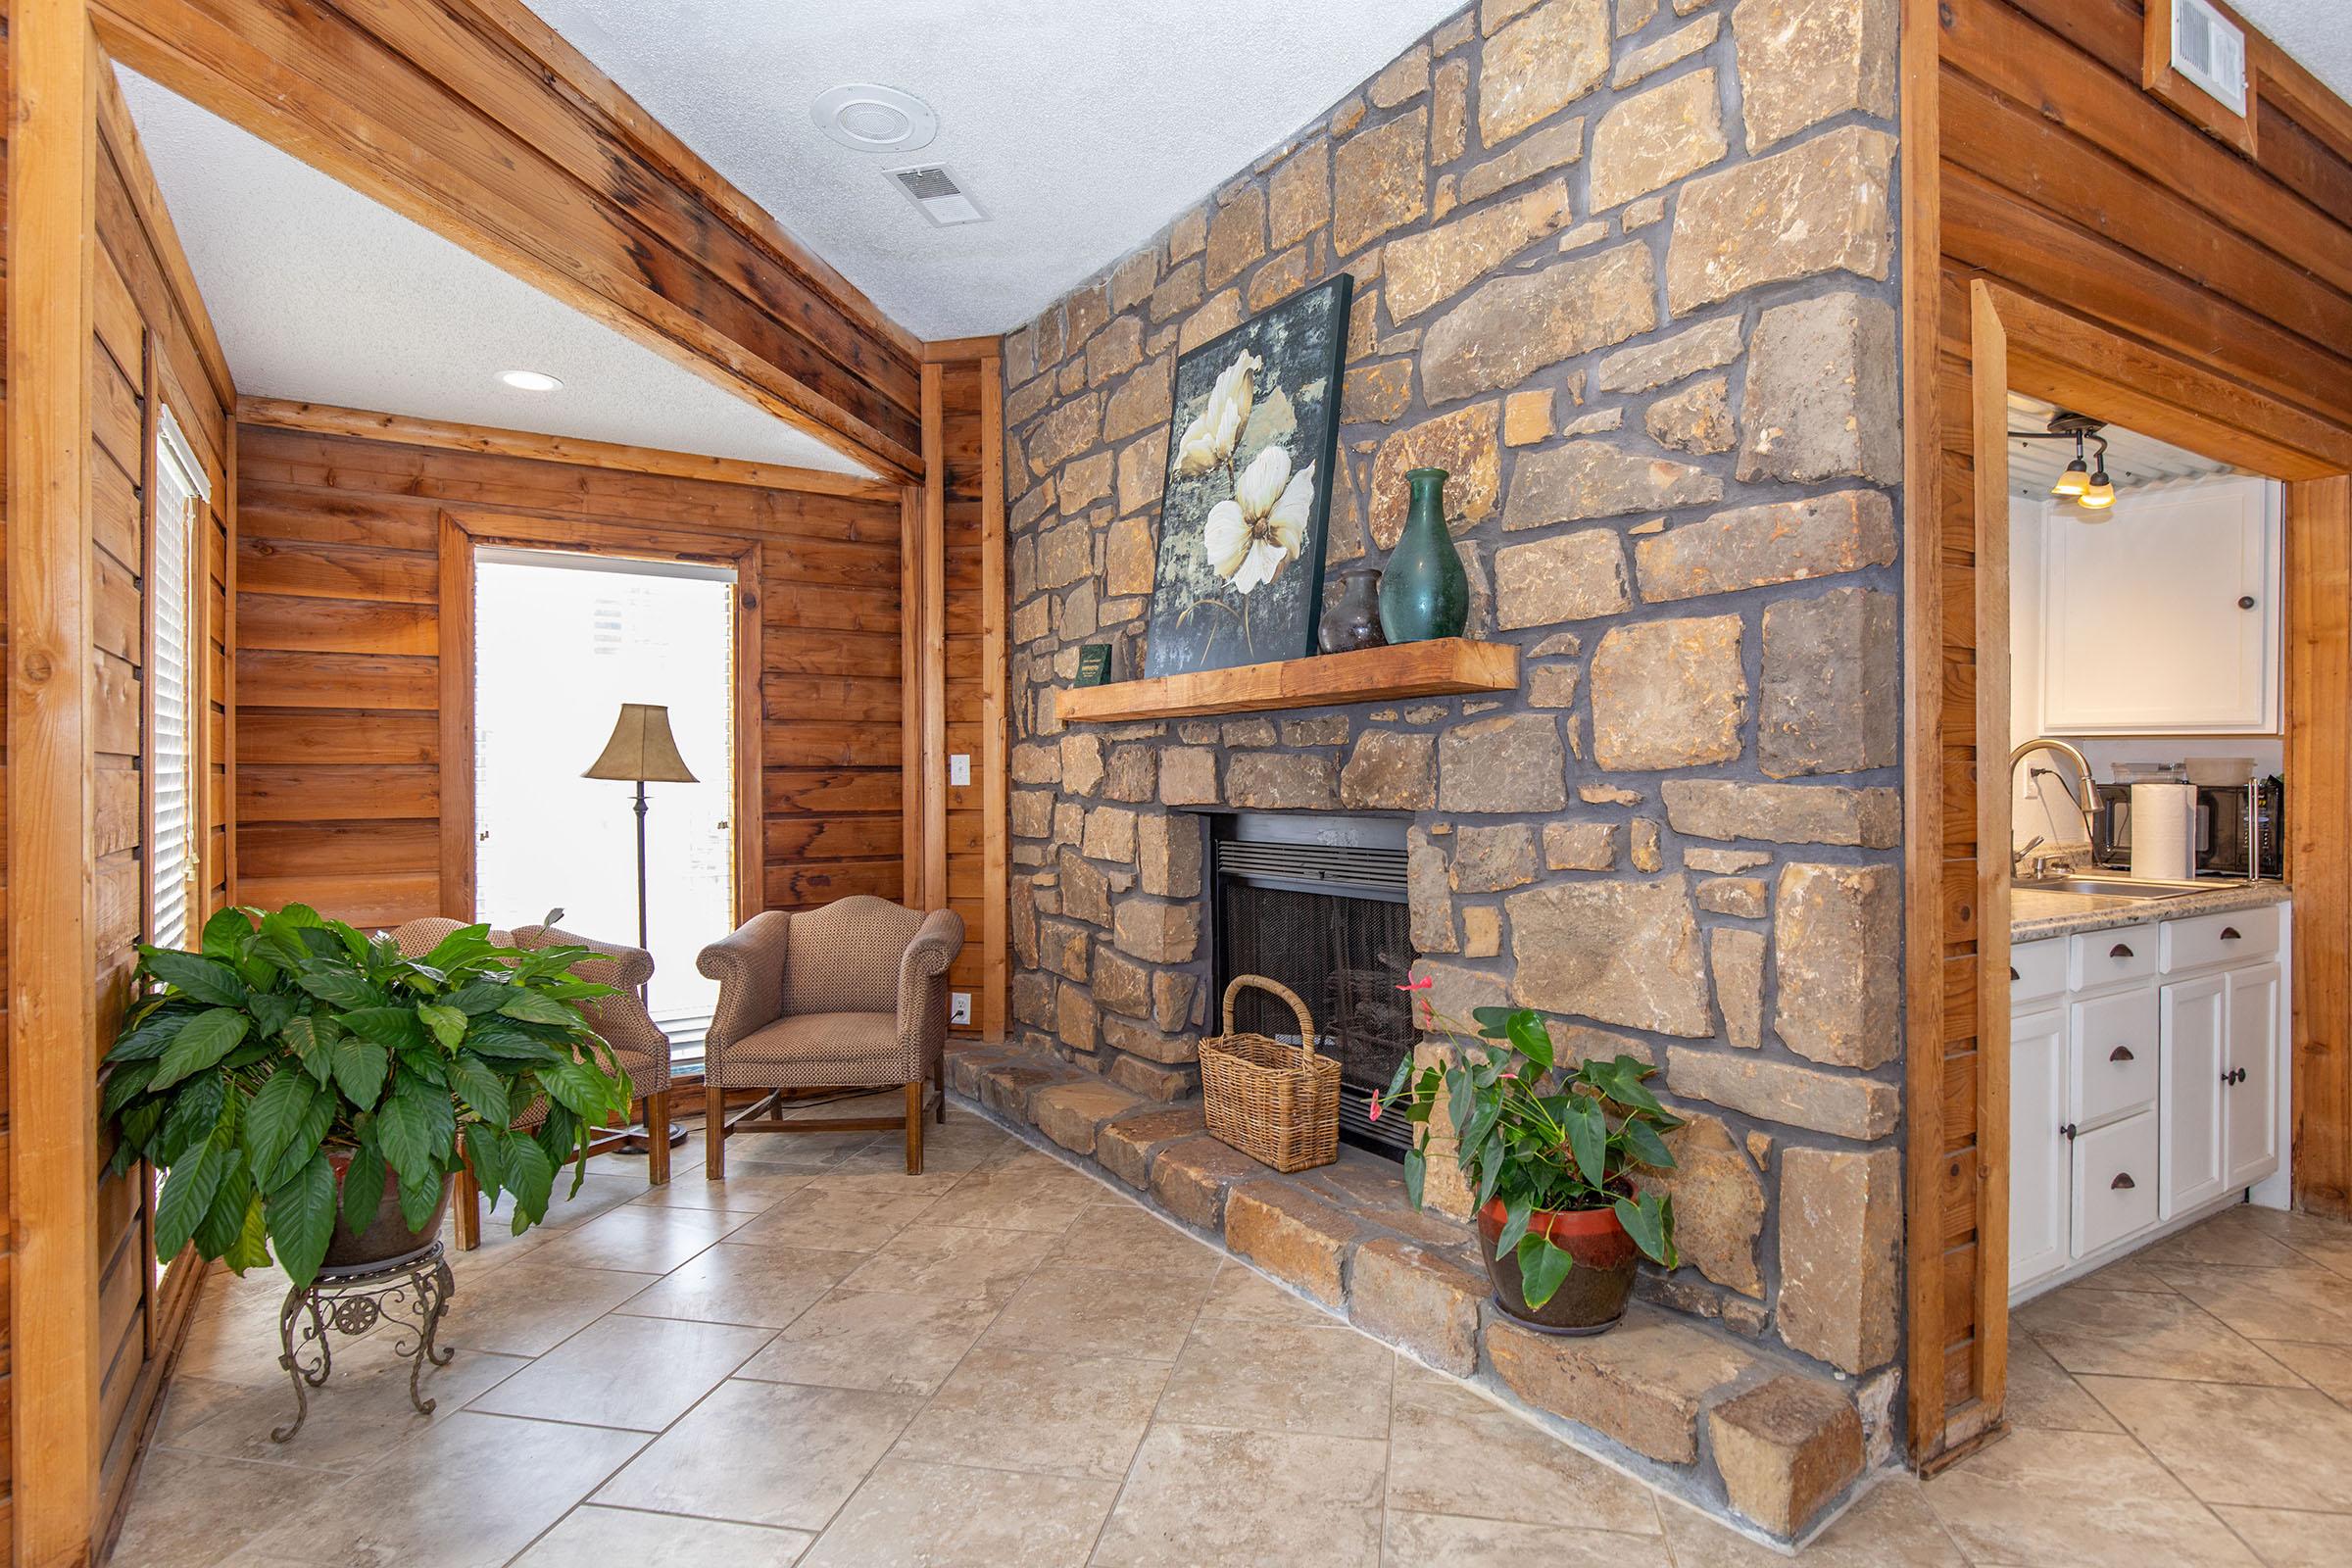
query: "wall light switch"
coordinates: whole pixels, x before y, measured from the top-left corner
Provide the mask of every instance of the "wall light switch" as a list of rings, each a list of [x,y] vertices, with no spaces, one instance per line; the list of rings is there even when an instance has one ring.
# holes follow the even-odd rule
[[[971,757],[967,754],[952,754],[949,758],[949,783],[951,787],[968,787],[971,783]]]
[[[956,991],[951,993],[951,1024],[968,1026],[972,1021],[972,1000],[969,992]]]

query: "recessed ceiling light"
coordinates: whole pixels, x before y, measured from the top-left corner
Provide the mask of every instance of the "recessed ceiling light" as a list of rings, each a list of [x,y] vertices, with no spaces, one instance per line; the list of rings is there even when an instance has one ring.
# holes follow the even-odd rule
[[[521,369],[511,369],[499,373],[498,378],[504,384],[514,389],[533,392],[550,392],[561,389],[564,383],[557,377],[540,371]]]
[[[913,150],[931,143],[939,127],[936,114],[924,101],[899,89],[873,83],[851,83],[832,88],[816,99],[809,110],[811,122],[837,143],[855,150],[876,152]]]

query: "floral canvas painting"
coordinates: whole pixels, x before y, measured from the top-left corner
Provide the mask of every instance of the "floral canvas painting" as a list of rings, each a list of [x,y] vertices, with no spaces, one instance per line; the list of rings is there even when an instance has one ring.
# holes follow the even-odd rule
[[[1322,593],[1324,546],[1338,427],[1340,388],[1352,279],[1343,272],[1180,357],[1176,369],[1168,461],[1144,674],[1155,676],[1307,657],[1313,652]]]

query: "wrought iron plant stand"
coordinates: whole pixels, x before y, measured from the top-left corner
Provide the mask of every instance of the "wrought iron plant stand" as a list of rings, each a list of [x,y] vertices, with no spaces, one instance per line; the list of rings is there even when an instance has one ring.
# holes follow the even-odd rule
[[[287,1372],[298,1401],[294,1421],[271,1430],[272,1442],[290,1442],[307,1420],[307,1390],[323,1386],[332,1369],[331,1330],[352,1339],[369,1332],[384,1318],[395,1315],[415,1341],[396,1346],[396,1355],[410,1362],[410,1399],[418,1414],[431,1414],[438,1400],[421,1397],[419,1384],[424,1365],[446,1366],[455,1355],[454,1348],[436,1348],[436,1334],[454,1292],[454,1279],[439,1240],[421,1250],[396,1259],[320,1268],[311,1287],[291,1286],[279,1312],[282,1368]]]

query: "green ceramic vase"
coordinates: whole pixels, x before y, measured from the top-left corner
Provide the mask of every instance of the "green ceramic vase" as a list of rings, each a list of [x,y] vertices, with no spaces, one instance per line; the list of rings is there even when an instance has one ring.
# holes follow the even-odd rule
[[[1405,476],[1410,490],[1403,530],[1385,566],[1379,593],[1379,616],[1388,643],[1396,644],[1459,636],[1466,625],[1469,598],[1467,576],[1445,521],[1442,496],[1448,471],[1435,467],[1410,470]]]

